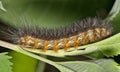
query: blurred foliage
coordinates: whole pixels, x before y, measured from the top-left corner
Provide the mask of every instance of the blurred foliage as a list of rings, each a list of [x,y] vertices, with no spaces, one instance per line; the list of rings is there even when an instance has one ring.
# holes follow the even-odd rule
[[[59,26],[71,24],[72,22],[85,17],[91,16],[96,16],[97,12],[103,9],[107,11],[107,13],[108,13],[112,6],[114,2],[114,0],[108,1],[110,0],[99,0],[101,1],[95,0],[75,0],[77,1],[71,0],[19,0],[21,1],[15,0],[2,0],[4,8],[8,11],[7,12],[1,11],[0,12],[1,13],[0,16],[1,19],[11,24],[14,24],[18,26],[20,25],[20,26],[24,24],[22,23],[28,22],[30,24],[36,24],[40,26],[41,27],[46,27],[50,28],[55,27],[59,27]]]

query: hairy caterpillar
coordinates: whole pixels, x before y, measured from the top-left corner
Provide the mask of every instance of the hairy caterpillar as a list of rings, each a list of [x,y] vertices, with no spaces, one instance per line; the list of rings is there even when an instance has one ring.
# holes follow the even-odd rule
[[[109,21],[105,21],[100,19],[101,18],[93,17],[88,17],[90,18],[86,18],[79,21],[75,22],[72,24],[68,26],[52,29],[40,28],[35,25],[36,26],[31,27],[28,25],[24,25],[24,26],[20,28],[16,28],[13,26],[2,23],[0,23],[0,40],[2,40],[7,41],[12,43],[17,44],[26,48],[39,49],[40,49],[44,52],[46,52],[48,50],[53,50],[55,52],[59,52],[59,49],[64,49],[62,50],[67,51],[70,47],[74,47],[76,51],[78,47],[78,46],[83,45],[94,42],[101,40],[107,37],[112,34],[112,26],[111,26]]]

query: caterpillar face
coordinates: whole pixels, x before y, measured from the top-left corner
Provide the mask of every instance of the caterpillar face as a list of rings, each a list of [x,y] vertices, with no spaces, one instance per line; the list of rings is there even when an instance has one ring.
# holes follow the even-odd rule
[[[78,46],[83,45],[90,43],[92,43],[103,39],[109,36],[110,34],[111,36],[112,31],[112,27],[110,26],[110,22],[101,20],[101,19],[95,17],[93,18],[87,18],[80,21],[74,23],[68,26],[59,28],[57,29],[46,29],[44,28],[42,29],[35,26],[32,28],[28,26],[22,27],[24,28],[16,29],[10,26],[7,29],[7,31],[3,30],[5,31],[0,31],[0,34],[1,32],[3,36],[6,34],[9,35],[9,38],[5,38],[3,37],[2,40],[4,40],[9,41],[24,47],[26,48],[39,49],[43,51],[44,52],[46,52],[48,50],[53,50],[55,52],[59,52],[59,49],[63,49],[65,51],[69,50],[70,47],[74,47],[75,50],[77,50]]]

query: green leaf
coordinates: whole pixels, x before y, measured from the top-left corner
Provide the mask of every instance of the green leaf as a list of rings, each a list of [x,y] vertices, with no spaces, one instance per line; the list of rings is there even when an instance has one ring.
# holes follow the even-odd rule
[[[90,61],[92,62],[88,61],[90,62],[84,61],[77,61],[63,62],[56,62],[66,68],[69,68],[67,69],[71,70],[71,72],[120,72],[120,68],[119,70],[120,65],[119,67],[118,64],[112,60],[110,59],[99,59],[101,60]],[[60,69],[62,68],[57,67]],[[65,72],[67,71],[62,71]]]
[[[99,42],[95,44],[93,44],[97,46],[99,50],[97,50],[101,52],[97,52],[101,54],[101,53],[106,56],[109,57],[118,56],[116,55],[120,54],[120,38],[119,40],[120,36],[120,33],[117,34],[111,37],[110,38],[103,41]]]
[[[63,62],[59,64],[62,65],[64,67],[69,69],[70,70],[72,71],[70,72],[105,72],[103,68],[96,64],[91,62],[78,61],[75,61],[71,62]],[[67,72],[65,70],[62,72]],[[58,68],[59,68],[59,67],[58,66]],[[61,70],[61,69],[60,68],[60,70]]]
[[[5,52],[6,53],[0,53],[0,72],[12,72],[12,66],[11,68],[12,64],[9,60],[10,58],[11,60],[11,57],[5,54],[9,54]]]
[[[119,64],[117,64],[114,60],[110,59],[102,59],[94,61],[96,63],[100,66],[104,68],[104,71],[109,72],[120,72],[120,68]]]
[[[115,43],[117,44],[114,44],[102,46],[99,48],[100,50],[105,56],[109,57],[118,56],[116,55],[120,54],[120,43]]]

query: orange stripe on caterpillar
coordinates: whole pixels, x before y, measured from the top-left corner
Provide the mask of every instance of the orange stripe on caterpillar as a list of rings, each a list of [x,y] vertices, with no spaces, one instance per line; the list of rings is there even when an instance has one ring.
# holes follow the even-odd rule
[[[35,49],[39,47],[39,41],[40,39],[39,38],[35,38],[34,40],[34,44],[32,48]]]
[[[68,39],[67,38],[63,38],[64,50],[65,51],[67,51],[70,45],[69,46]]]
[[[76,36],[73,36],[74,42],[74,48],[77,49],[80,43],[80,41],[78,39],[78,35],[74,35]]]
[[[58,52],[58,47],[59,49],[58,44],[58,40],[54,40],[54,44],[53,48],[55,49],[52,49],[56,52]]]
[[[43,52],[46,52],[48,48],[48,40],[45,40],[43,44],[43,49],[42,47]]]
[[[86,33],[87,32],[82,32],[81,34],[83,39],[82,40],[82,44],[87,44],[89,41],[88,37]]]

